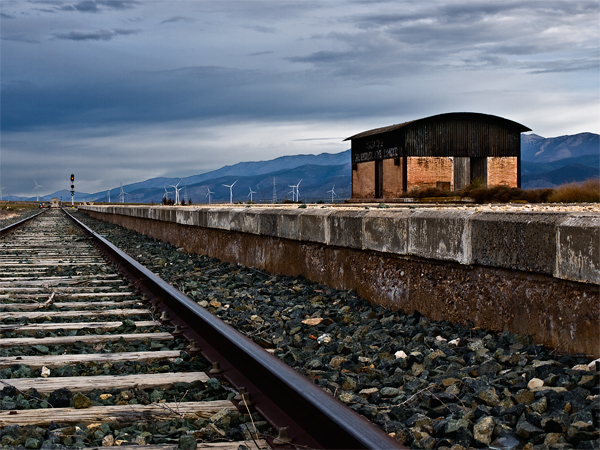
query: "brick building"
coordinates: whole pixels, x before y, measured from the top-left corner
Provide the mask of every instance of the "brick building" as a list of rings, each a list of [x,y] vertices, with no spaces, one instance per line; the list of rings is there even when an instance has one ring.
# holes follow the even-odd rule
[[[363,132],[346,139],[351,141],[352,169],[352,198],[395,198],[415,187],[440,187],[452,190],[458,190],[466,186],[476,179],[481,179],[485,185],[506,185],[520,188],[520,133],[532,130],[520,124],[497,116],[478,113],[447,113]]]

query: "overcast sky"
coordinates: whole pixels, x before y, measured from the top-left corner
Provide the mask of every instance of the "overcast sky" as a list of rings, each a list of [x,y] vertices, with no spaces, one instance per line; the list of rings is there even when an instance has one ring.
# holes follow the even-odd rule
[[[498,115],[523,124],[544,137],[600,131],[599,55],[600,1],[552,0],[303,1],[101,0],[68,1],[0,0],[1,28],[1,184],[4,195],[32,195],[36,179],[44,195],[69,187],[69,174],[76,173],[76,191],[90,193],[158,176],[185,177],[242,161],[265,160],[286,154],[340,152],[350,147],[343,139],[364,130],[448,112],[467,111]]]

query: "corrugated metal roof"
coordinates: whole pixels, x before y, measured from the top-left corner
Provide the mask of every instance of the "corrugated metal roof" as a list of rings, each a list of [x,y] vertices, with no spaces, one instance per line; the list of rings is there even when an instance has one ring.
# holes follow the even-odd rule
[[[416,121],[410,121],[399,124],[396,124],[384,127],[374,129],[362,132],[353,136],[344,139],[344,141],[355,139],[372,135],[380,134],[396,130],[404,127],[409,124],[410,124]]]
[[[460,118],[466,120],[472,119],[475,120],[480,120],[484,119],[491,122],[500,122],[517,129],[521,132],[531,131],[532,130],[521,124],[498,116],[480,113],[466,112],[453,112],[451,113],[445,113],[402,123],[374,129],[362,132],[347,138],[344,141],[356,139],[374,135],[381,134],[397,130],[405,127],[408,125],[420,122],[432,121],[448,119],[448,120]]]

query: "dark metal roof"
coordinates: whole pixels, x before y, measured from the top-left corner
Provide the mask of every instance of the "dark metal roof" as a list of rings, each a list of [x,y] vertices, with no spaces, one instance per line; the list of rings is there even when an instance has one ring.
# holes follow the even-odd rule
[[[400,129],[412,124],[431,121],[432,122],[437,121],[463,119],[464,120],[485,120],[485,121],[501,123],[510,128],[515,128],[521,132],[532,131],[528,127],[513,121],[497,116],[479,113],[467,112],[453,112],[451,113],[446,113],[406,122],[389,126],[368,130],[344,139],[344,141],[356,139],[374,135],[386,133]]]

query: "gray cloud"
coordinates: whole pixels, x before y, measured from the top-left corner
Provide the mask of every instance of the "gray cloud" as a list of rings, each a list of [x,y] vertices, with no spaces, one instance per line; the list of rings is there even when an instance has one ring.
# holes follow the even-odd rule
[[[250,57],[258,56],[262,56],[274,54],[274,52],[272,51],[261,51],[259,52],[249,53],[245,55],[248,56],[252,56]]]
[[[82,31],[78,30],[72,31],[68,33],[58,33],[54,35],[58,39],[78,41],[95,40],[102,40],[107,41],[112,39],[117,36],[126,35],[130,35],[139,33],[139,30],[116,29],[111,31],[109,30]]]
[[[181,23],[179,22],[192,23],[196,21],[196,20],[192,18],[183,16],[175,16],[168,19],[163,20],[160,24],[173,23]]]
[[[589,59],[569,60],[563,60],[543,62],[534,64],[529,64],[530,73],[537,74],[567,72],[590,71],[595,71],[600,74],[597,61],[592,55]]]
[[[1,40],[6,41],[11,41],[32,44],[39,44],[42,42],[38,39],[36,39],[26,34],[20,33],[10,33],[12,34],[3,35],[1,39]]]
[[[88,13],[89,12],[95,13],[105,9],[108,10],[124,10],[133,8],[138,2],[134,0],[84,0],[77,3],[60,6],[59,9],[63,11],[75,11]]]
[[[329,65],[336,65],[342,63],[354,63],[352,62],[360,63],[361,60],[358,52],[352,51],[348,51],[344,52],[340,51],[319,51],[306,56],[300,56],[285,58],[287,60],[293,62],[308,63],[312,63],[316,64],[325,63]]]
[[[247,29],[255,31],[260,33],[271,34],[276,33],[277,29],[273,27],[261,26],[248,26]]]
[[[478,2],[459,4],[421,3],[417,9],[412,5],[399,12],[371,13],[344,16],[340,21],[350,26],[348,31],[312,36],[315,41],[326,39],[337,42],[345,50],[319,50],[308,54],[286,57],[286,61],[311,64],[317,69],[326,71],[337,76],[356,77],[375,76],[382,81],[395,74],[405,74],[408,67],[411,72],[430,71],[433,67],[479,69],[483,67],[500,68],[512,65],[517,69],[529,69],[529,64],[516,58],[528,56],[537,61],[542,54],[545,59],[553,58],[552,66],[563,71],[588,70],[597,58],[592,57],[581,64],[575,64],[557,54],[578,47],[597,47],[597,17],[600,11],[600,5],[595,1],[577,2],[548,1]],[[540,68],[529,73],[543,73],[546,69]]]

